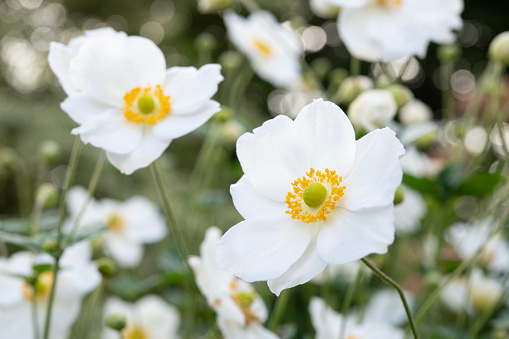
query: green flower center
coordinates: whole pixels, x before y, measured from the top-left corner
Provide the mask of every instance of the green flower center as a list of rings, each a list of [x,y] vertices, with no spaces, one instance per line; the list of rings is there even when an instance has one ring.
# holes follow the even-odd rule
[[[242,309],[249,308],[251,305],[254,299],[253,293],[251,292],[246,292],[241,292],[236,295],[236,299],[240,308]]]
[[[327,190],[323,184],[317,182],[309,184],[303,193],[303,197],[304,203],[308,206],[312,208],[316,208],[320,206],[326,198],[327,194]]]
[[[148,114],[150,113],[154,110],[155,104],[154,100],[151,95],[147,94],[145,94],[138,99],[138,107],[141,113]]]

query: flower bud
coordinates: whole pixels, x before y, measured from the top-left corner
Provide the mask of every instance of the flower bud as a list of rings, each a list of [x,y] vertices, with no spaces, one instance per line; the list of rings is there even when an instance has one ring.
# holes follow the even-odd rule
[[[217,46],[217,40],[214,35],[213,35],[209,33],[205,32],[198,35],[195,41],[195,46],[198,51],[209,51],[214,50]]]
[[[38,150],[38,154],[42,161],[43,161],[49,164],[53,164],[57,162],[61,157],[62,153],[62,149],[60,145],[56,142],[52,140],[47,140],[42,142],[39,146]]]
[[[336,68],[331,71],[329,76],[330,82],[333,85],[339,85],[348,77],[349,73],[346,69],[342,68]]]
[[[217,11],[221,11],[231,7],[233,5],[234,1],[235,0],[198,0],[198,11],[203,14],[216,12]]]
[[[401,186],[400,186],[396,189],[394,199],[394,205],[397,205],[403,202],[404,198],[404,192]]]
[[[222,67],[227,71],[235,70],[239,68],[241,64],[243,59],[242,55],[235,51],[226,51],[219,55],[218,60]]]
[[[501,33],[494,38],[490,44],[488,53],[491,60],[502,64],[509,67],[509,31]]]
[[[237,120],[231,119],[223,124],[221,134],[222,139],[227,142],[235,142],[240,136],[246,132],[246,130],[244,126],[239,122]]]
[[[318,58],[313,60],[311,63],[311,67],[319,78],[323,79],[330,71],[332,67],[331,61],[327,58],[321,57],[323,58]]]
[[[412,92],[408,87],[398,84],[392,84],[385,89],[389,91],[393,94],[393,95],[396,101],[398,108],[400,108],[404,106],[411,101],[414,97],[413,93]]]
[[[51,208],[56,206],[58,202],[58,195],[59,197],[58,191],[52,184],[46,183],[47,184],[43,184],[37,189],[36,194],[36,201],[42,203],[44,208]]]
[[[365,91],[354,100],[350,105],[348,109],[348,116],[355,128],[369,132],[379,128],[385,127],[393,119],[396,114],[397,108],[396,102],[393,96],[389,91],[381,89],[374,89]]]
[[[428,106],[421,101],[417,99],[413,99],[401,108],[399,114],[399,118],[401,122],[405,125],[415,125],[424,123],[431,120],[433,116],[432,112],[429,106]]]
[[[98,270],[104,278],[108,278],[114,275],[116,271],[116,266],[114,262],[111,259],[107,258],[102,258],[97,261]]]
[[[338,96],[341,103],[348,104],[352,102],[363,92],[374,87],[373,80],[366,76],[353,76],[345,79],[341,84],[338,91]]]
[[[58,243],[55,239],[51,238],[46,238],[43,242],[42,246],[43,250],[49,254],[54,257],[58,257],[62,252]]]
[[[14,149],[7,147],[3,147],[5,148],[0,149],[0,167],[2,167],[5,169],[9,170],[13,169],[18,158],[18,156]]]
[[[437,53],[438,59],[442,62],[448,62],[453,61],[457,59],[461,56],[461,50],[459,46],[455,45],[442,45],[438,47]]]
[[[116,312],[108,315],[105,319],[105,325],[117,331],[122,331],[126,326],[127,320],[125,314],[124,314],[120,312]]]

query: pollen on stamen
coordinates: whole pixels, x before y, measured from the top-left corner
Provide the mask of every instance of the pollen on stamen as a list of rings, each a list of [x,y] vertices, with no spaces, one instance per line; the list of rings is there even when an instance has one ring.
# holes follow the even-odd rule
[[[336,203],[344,194],[345,186],[340,186],[342,178],[336,174],[336,171],[330,171],[328,168],[322,171],[312,168],[301,178],[299,178],[292,182],[293,192],[288,192],[285,201],[289,209],[285,213],[290,214],[293,219],[297,219],[307,223],[326,220],[326,216],[335,208]],[[319,183],[329,188],[327,195],[321,205],[315,208],[309,208],[304,201],[304,192],[309,185],[314,183]]]
[[[165,96],[160,85],[158,85],[154,88],[149,87],[143,88],[137,87],[128,92],[124,96],[124,105],[123,110],[125,119],[138,124],[143,123],[150,125],[156,124],[160,120],[165,118],[169,114],[171,109],[170,96]],[[149,106],[146,103],[148,96],[152,99]]]

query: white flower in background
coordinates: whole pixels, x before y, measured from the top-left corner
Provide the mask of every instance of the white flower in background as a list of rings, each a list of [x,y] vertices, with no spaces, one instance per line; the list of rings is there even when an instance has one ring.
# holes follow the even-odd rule
[[[220,110],[219,104],[211,99],[223,78],[220,73],[220,65],[210,64],[203,66],[198,70],[193,67],[173,67],[167,70],[163,53],[150,39],[115,32],[111,29],[99,29],[74,39],[66,46],[53,42],[50,46],[49,63],[69,97],[60,106],[79,126],[71,132],[80,136],[83,141],[105,150],[111,163],[125,174],[132,174],[135,170],[148,166],[162,154],[172,140],[187,134],[205,123],[212,115]]]
[[[408,318],[402,301],[398,293],[393,289],[383,289],[378,291],[371,297],[364,314],[363,317],[372,321],[377,321],[377,322],[390,324],[396,326],[405,324],[408,320]],[[408,291],[404,291],[405,297],[409,305],[410,309],[412,309],[415,303],[415,297]]]
[[[358,260],[371,253],[386,253],[388,246],[394,241],[394,225],[393,202],[395,191],[401,181],[402,173],[398,158],[404,153],[403,147],[389,128],[374,131],[356,142],[352,125],[342,110],[331,102],[317,100],[304,108],[294,121],[285,116],[279,116],[266,122],[260,127],[240,137],[237,143],[237,154],[245,175],[230,188],[235,207],[245,219],[227,232],[218,244],[218,261],[220,268],[227,269],[246,281],[268,280],[269,289],[277,295],[283,290],[306,282],[324,270],[327,264],[338,265]]]
[[[447,228],[444,235],[447,242],[452,245],[459,256],[462,260],[467,260],[473,257],[480,248],[484,248],[480,258],[480,263],[484,265],[491,270],[498,272],[509,272],[509,243],[498,233],[490,237],[491,230],[496,226],[491,218],[487,219],[470,224],[466,223],[456,223]]]
[[[400,121],[405,125],[416,125],[421,124],[432,120],[433,114],[429,106],[417,99],[413,99],[406,104],[401,109],[398,114]]]
[[[50,271],[45,271],[39,274],[35,284],[35,291],[21,276],[29,277],[33,275],[33,265],[54,264],[54,258],[46,254],[34,255],[36,254],[24,251],[15,253],[9,258],[0,258],[0,330],[2,339],[34,338],[34,330],[31,315],[31,304],[34,297],[37,303],[37,308],[40,334],[43,330],[48,300],[54,283],[54,274]],[[67,338],[69,330],[79,314],[82,299],[100,283],[101,277],[97,269],[96,264],[90,261],[92,255],[89,243],[81,242],[65,249],[60,261],[61,270],[58,275],[52,316],[50,337],[57,339]]]
[[[340,10],[341,9],[337,6],[331,5],[326,2],[326,0],[310,0],[310,7],[313,13],[318,16],[325,19],[332,19],[337,17]]]
[[[402,129],[399,135],[401,142],[405,145],[409,145],[411,144],[418,145],[420,144],[425,146],[430,145],[436,140],[439,132],[439,126],[438,122],[434,121],[428,121],[420,124],[409,125]]]
[[[99,201],[92,199],[83,215],[79,227],[84,227],[96,224],[104,224],[108,230],[100,235],[104,241],[104,250],[122,267],[127,268],[136,266],[141,262],[143,255],[143,244],[154,243],[163,239],[167,233],[164,219],[154,204],[144,197],[136,196],[122,202],[110,199],[103,199]],[[68,231],[71,228],[86,198],[87,192],[83,187],[74,187],[69,190],[67,201],[70,217],[66,227]]]
[[[348,116],[355,127],[368,132],[387,126],[392,121],[396,114],[397,110],[397,104],[391,92],[383,89],[371,89],[363,92],[351,103],[348,109]]]
[[[177,309],[173,306],[169,304],[160,297],[155,295],[148,295],[133,303],[126,302],[116,297],[111,297],[105,301],[103,316],[106,317],[113,313],[123,313],[126,317],[126,326],[122,331],[122,339],[179,339],[178,330],[180,322],[180,315]],[[119,339],[119,333],[109,328],[104,328],[102,339]]]
[[[309,309],[311,317],[311,321],[316,332],[315,339],[341,339],[340,331],[343,325],[345,329],[343,338],[362,339],[404,339],[406,333],[401,329],[396,327],[389,323],[374,321],[366,316],[363,321],[358,321],[353,315],[346,318],[326,305],[325,301],[321,298],[313,297],[310,302]]]
[[[406,148],[406,153],[401,157],[400,162],[404,173],[419,178],[432,176],[438,173],[440,168],[426,153],[420,152],[416,147],[410,146]]]
[[[229,272],[219,269],[216,262],[216,245],[223,233],[216,227],[209,227],[206,233],[205,238],[200,247],[200,257],[190,256],[188,261],[192,268],[199,288],[206,298],[208,303],[216,312],[219,326],[226,339],[261,338],[273,339],[278,337],[273,333],[264,328],[261,324],[267,320],[267,310],[263,301],[251,285],[239,279]]]
[[[323,0],[331,5],[340,6],[341,10],[338,19],[338,27],[340,36],[347,48],[353,56],[368,61],[393,60],[408,56],[416,55],[423,58],[426,53],[428,44],[432,42],[443,44],[451,43],[456,39],[452,31],[461,28],[462,22],[460,15],[463,9],[463,0],[429,0],[425,1],[415,0]]]
[[[284,114],[294,119],[299,114],[303,107],[317,99],[323,97],[323,92],[310,86],[304,84],[288,90],[277,89],[270,94],[268,100],[268,107],[273,115]]]
[[[428,210],[426,202],[421,194],[417,191],[410,188],[405,185],[400,186],[403,191],[404,198],[402,202],[394,207],[395,221],[396,232],[399,234],[402,233],[414,233],[420,229],[420,220],[426,215]]]
[[[270,12],[264,11],[260,11],[253,13],[246,19],[237,15],[233,11],[224,12],[224,21],[230,38],[240,51],[241,51],[248,57],[255,72],[263,79],[277,87],[292,88],[301,81],[302,74],[300,63],[303,51],[300,41],[296,33],[282,26]]]
[[[342,265],[329,265],[320,273],[311,280],[314,284],[321,284],[334,282],[337,279],[344,281],[348,283],[353,283],[355,280],[360,269],[362,272],[363,277],[371,276],[373,272],[366,266],[360,261],[356,261]]]

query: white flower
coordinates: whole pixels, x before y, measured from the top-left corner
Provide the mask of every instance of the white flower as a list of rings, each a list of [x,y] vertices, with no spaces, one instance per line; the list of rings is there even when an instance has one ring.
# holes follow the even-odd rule
[[[107,317],[110,314],[119,312],[125,314],[127,322],[126,326],[122,331],[122,339],[129,339],[147,338],[154,339],[178,339],[178,329],[180,322],[180,315],[177,309],[158,296],[154,295],[148,295],[131,304],[116,297],[111,297],[105,301],[103,316]],[[118,332],[105,327],[102,338],[107,339],[119,339]]]
[[[391,129],[376,130],[356,142],[352,125],[341,109],[332,103],[317,100],[304,108],[294,121],[285,116],[279,116],[266,122],[252,133],[247,133],[240,137],[237,143],[237,154],[245,175],[230,188],[235,207],[246,220],[231,228],[218,243],[218,263],[221,268],[227,269],[246,281],[268,280],[269,289],[278,295],[283,289],[307,282],[322,271],[329,264],[345,264],[359,259],[371,253],[385,253],[394,238],[393,194],[401,181],[402,173],[398,158],[405,152]]]
[[[401,165],[405,173],[418,178],[431,176],[435,174],[440,170],[440,166],[433,162],[433,160],[426,154],[419,151],[414,147],[407,147],[405,155],[402,156],[400,160]]]
[[[342,8],[338,18],[338,27],[340,36],[347,48],[353,56],[368,61],[393,60],[408,56],[417,55],[424,58],[430,41],[441,44],[452,43],[455,37],[452,30],[459,29],[463,24],[459,14],[463,11],[463,0],[429,0],[425,1],[417,0],[324,0],[329,4],[338,6]]]
[[[311,321],[316,332],[315,339],[341,339],[340,331],[343,325],[345,329],[344,338],[367,339],[404,339],[404,331],[388,323],[374,321],[367,317],[361,322],[357,321],[354,317],[350,316],[345,319],[342,315],[336,312],[326,305],[322,298],[313,297],[310,302],[309,310],[311,317]]]
[[[483,248],[481,256],[480,263],[486,266],[490,269],[497,272],[509,272],[509,247],[507,240],[503,239],[500,232],[490,238],[490,233],[494,226],[494,222],[490,217],[484,220],[470,224],[466,223],[456,223],[447,228],[444,235],[446,241],[452,245],[462,260],[467,260],[474,256],[479,249]]]
[[[143,244],[158,242],[166,236],[167,232],[164,220],[154,204],[142,196],[135,196],[123,202],[110,199],[104,199],[100,201],[91,200],[81,220],[79,227],[89,226],[95,224],[104,224],[108,230],[100,235],[104,240],[105,251],[122,267],[126,268],[138,265],[143,257]],[[87,193],[83,187],[74,187],[69,190],[67,202],[70,214],[70,219],[67,224],[67,230],[72,226],[85,200]]]
[[[391,92],[383,89],[371,89],[363,92],[352,102],[348,109],[348,115],[353,125],[358,128],[368,132],[387,126],[391,120],[395,117],[397,110],[397,104]]]
[[[406,125],[412,125],[421,124],[427,122],[432,119],[433,114],[429,106],[428,106],[421,101],[417,99],[413,99],[403,106],[400,111],[398,115],[401,122]]]
[[[33,265],[54,264],[54,259],[46,254],[35,255],[29,252],[17,252],[7,259],[0,258],[0,330],[2,339],[34,338],[34,332],[33,323],[31,319],[31,304],[34,297],[36,299],[40,334],[43,329],[48,301],[54,281],[54,275],[50,270],[40,273],[35,283],[36,291],[34,296],[34,290],[21,276],[33,276]],[[78,315],[80,310],[82,298],[99,284],[101,277],[95,264],[91,260],[91,251],[89,243],[81,242],[65,249],[60,261],[61,270],[58,275],[52,316],[50,338],[67,338],[68,332]]]
[[[278,338],[275,334],[264,328],[262,324],[267,318],[267,310],[263,301],[251,285],[239,279],[229,272],[219,269],[216,262],[216,245],[222,234],[218,228],[210,227],[205,234],[205,238],[200,247],[200,257],[194,256],[189,256],[189,262],[193,269],[197,284],[211,306],[218,315],[217,320],[220,328],[226,339],[261,338],[271,339]]]
[[[167,70],[164,56],[157,46],[149,39],[117,33],[110,29],[100,29],[71,40],[67,46],[55,42],[50,45],[49,63],[69,97],[60,106],[79,126],[71,132],[80,136],[83,141],[105,150],[111,163],[123,173],[130,174],[136,170],[147,166],[160,156],[173,139],[183,136],[205,123],[212,115],[220,110],[219,103],[209,100],[217,90],[218,84],[223,78],[220,74],[220,66],[215,64],[204,65],[198,70],[193,67],[173,67]]]
[[[431,144],[436,140],[439,130],[439,124],[435,121],[428,121],[423,123],[412,125],[407,126],[402,130],[400,134],[400,138],[401,142],[405,145],[415,144],[418,145],[421,143],[425,145]]]
[[[403,190],[404,198],[402,202],[394,207],[395,221],[396,233],[412,233],[417,231],[420,227],[420,220],[426,215],[428,210],[427,207],[426,202],[419,192],[410,188],[402,184],[401,189]]]
[[[296,83],[300,83],[302,74],[300,63],[303,51],[298,36],[292,31],[279,24],[274,16],[270,13],[266,11],[260,11],[253,13],[246,19],[237,15],[233,11],[229,11],[224,14],[224,20],[229,36],[232,41],[250,60],[252,66],[256,73],[263,79],[277,87],[292,88]]]
[[[377,322],[390,324],[396,326],[404,324],[408,321],[408,318],[402,301],[398,293],[393,289],[383,289],[376,292],[370,299],[370,301],[366,308],[364,315],[364,319],[368,319],[371,321],[377,321]],[[414,296],[410,292],[406,291],[404,293],[410,308],[412,309],[415,302]]]
[[[372,271],[360,261],[356,261],[341,265],[329,265],[320,273],[314,277],[311,281],[316,284],[321,284],[334,282],[336,279],[340,279],[349,283],[353,283],[355,280],[359,271],[359,270],[363,270],[362,274],[364,277],[372,275]]]
[[[316,15],[325,19],[330,19],[335,18],[337,17],[340,10],[341,9],[337,6],[331,5],[326,2],[326,0],[310,0],[310,7],[313,13]]]

